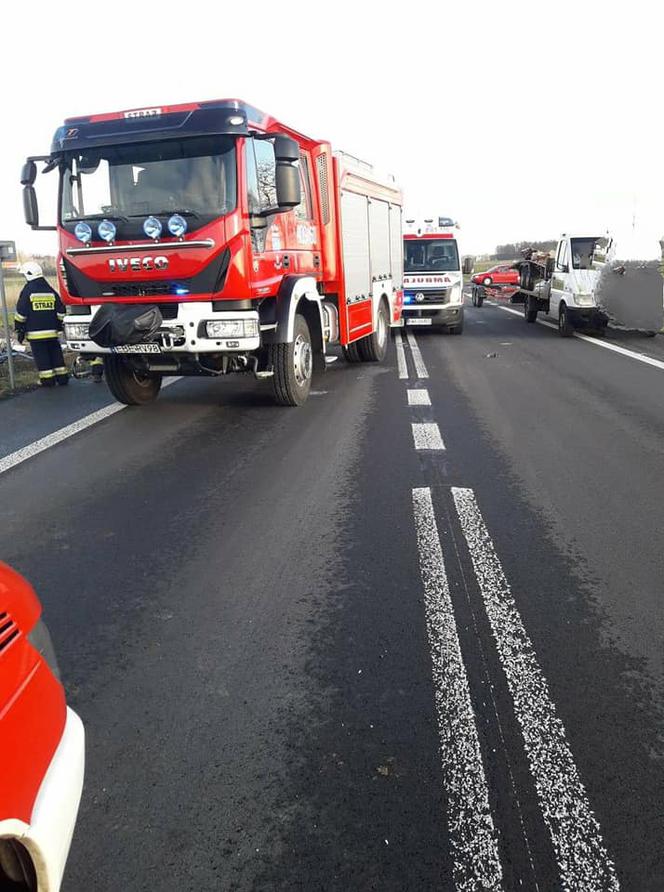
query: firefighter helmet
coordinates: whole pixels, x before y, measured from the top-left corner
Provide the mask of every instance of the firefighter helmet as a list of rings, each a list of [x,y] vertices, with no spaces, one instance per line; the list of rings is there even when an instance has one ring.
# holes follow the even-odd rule
[[[20,273],[29,281],[42,277],[43,273],[42,267],[37,263],[33,261],[30,261],[23,264],[20,268]]]

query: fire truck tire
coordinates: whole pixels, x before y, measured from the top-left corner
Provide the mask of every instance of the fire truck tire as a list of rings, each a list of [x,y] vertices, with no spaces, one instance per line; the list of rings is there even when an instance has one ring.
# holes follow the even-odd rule
[[[342,352],[346,361],[350,363],[358,363],[362,361],[359,351],[359,342],[355,342],[342,347]]]
[[[289,343],[280,343],[269,346],[269,357],[274,373],[272,380],[275,400],[281,406],[300,406],[306,401],[310,390],[313,368],[313,356],[310,329],[303,315],[297,314],[294,321],[293,341]]]
[[[378,308],[376,330],[373,334],[361,339],[358,344],[358,350],[361,362],[381,362],[385,357],[387,350],[389,326],[389,314],[385,300],[382,300]]]
[[[161,374],[139,374],[121,357],[112,355],[104,357],[104,372],[108,386],[113,396],[120,402],[126,405],[143,405],[155,400],[161,388],[162,378]]]

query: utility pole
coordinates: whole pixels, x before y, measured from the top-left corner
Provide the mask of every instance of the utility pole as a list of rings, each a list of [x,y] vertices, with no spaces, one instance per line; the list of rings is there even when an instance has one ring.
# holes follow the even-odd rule
[[[2,265],[4,261],[16,261],[16,250],[14,241],[0,241],[0,301],[7,348],[7,358],[10,390],[15,390],[15,380],[12,349],[11,343],[9,317],[4,286],[4,275]]]

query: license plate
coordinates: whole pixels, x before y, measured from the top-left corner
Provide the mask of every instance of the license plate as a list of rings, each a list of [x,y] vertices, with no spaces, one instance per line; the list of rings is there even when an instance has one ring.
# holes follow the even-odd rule
[[[406,324],[411,326],[414,325],[432,325],[432,318],[412,318],[406,320]]]
[[[117,346],[112,348],[112,352],[120,354],[150,354],[161,353],[161,347],[157,344],[152,343],[150,344],[142,344]]]

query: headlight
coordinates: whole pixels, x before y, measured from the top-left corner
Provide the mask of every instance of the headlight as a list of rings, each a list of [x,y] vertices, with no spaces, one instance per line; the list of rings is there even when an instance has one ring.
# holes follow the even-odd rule
[[[179,214],[173,214],[168,221],[168,228],[171,234],[176,237],[181,237],[187,232],[187,221]]]
[[[92,237],[92,228],[88,223],[84,222],[80,222],[76,224],[74,232],[76,237],[82,242],[86,244],[91,241]]]
[[[581,292],[575,294],[575,303],[580,306],[590,306],[594,305],[594,297],[592,293],[588,292]]]
[[[449,303],[454,304],[463,302],[463,297],[461,284],[457,284],[453,285],[450,290]]]
[[[116,232],[116,227],[110,220],[103,220],[98,227],[98,234],[101,239],[109,243],[115,240]]]
[[[210,321],[206,323],[207,338],[250,338],[257,337],[259,332],[257,319],[229,319],[228,320]]]
[[[158,239],[162,232],[162,224],[160,220],[154,216],[150,216],[143,222],[143,229],[147,237],[153,239]]]
[[[68,340],[76,341],[77,340],[87,340],[89,337],[89,323],[74,323],[66,321],[64,323],[65,335]]]

